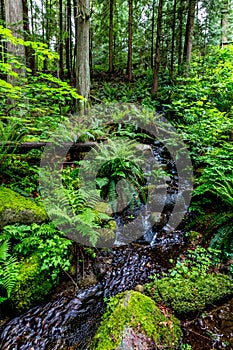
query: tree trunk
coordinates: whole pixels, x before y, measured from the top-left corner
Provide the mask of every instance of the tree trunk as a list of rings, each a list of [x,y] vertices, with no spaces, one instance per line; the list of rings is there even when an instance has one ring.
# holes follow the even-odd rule
[[[66,26],[67,37],[66,40],[66,61],[67,77],[70,81],[71,76],[72,58],[72,40],[71,21],[71,0],[67,0],[67,7],[66,5],[67,14],[66,19],[67,17]]]
[[[59,77],[62,79],[64,76],[64,67],[63,50],[64,45],[63,42],[63,1],[61,0],[59,0]]]
[[[114,70],[113,63],[113,25],[114,7],[114,0],[110,0],[110,13],[109,22],[110,20],[109,27],[109,73],[112,74]]]
[[[176,16],[177,4],[177,0],[174,0],[173,10],[173,14],[172,31],[172,38],[171,55],[171,63],[170,70],[171,76],[173,76],[174,66],[174,60],[175,44],[175,39],[176,23]]]
[[[77,44],[78,26],[77,8],[77,0],[73,0],[73,6],[74,24],[74,38],[75,38],[73,54],[73,77],[76,77],[76,62]]]
[[[189,0],[188,11],[187,21],[186,26],[185,40],[184,47],[184,55],[183,53],[184,63],[187,67],[188,66],[190,62],[192,54],[192,49],[193,33],[194,29],[195,9],[197,1],[198,0]]]
[[[128,0],[128,7],[129,11],[128,20],[128,62],[127,67],[128,77],[128,81],[131,82],[133,78],[132,73],[132,32],[133,14],[133,0]]]
[[[155,95],[158,91],[158,80],[159,76],[160,58],[160,51],[161,41],[162,27],[163,7],[163,0],[159,0],[158,10],[157,23],[157,27],[156,44],[156,48],[154,66],[154,74],[153,83],[152,94],[154,94]]]
[[[4,40],[3,41],[0,35],[0,60],[5,63],[6,63],[6,55],[7,51],[6,44]],[[0,0],[0,15],[1,23],[4,24],[5,22],[5,15],[4,0]],[[7,78],[8,77],[4,74],[0,74],[0,79],[2,79],[6,80]]]
[[[223,4],[222,13],[221,26],[222,32],[221,47],[223,47],[228,44],[228,15],[229,11],[228,4],[228,0],[225,0]]]
[[[153,69],[154,65],[154,37],[155,21],[155,1],[157,0],[153,0],[152,9],[152,19],[151,36],[151,69]]]
[[[90,8],[90,0],[78,0],[77,3],[78,7],[77,8],[77,20],[78,32],[76,38],[77,42],[76,59],[76,86],[78,93],[87,99],[88,101],[90,93],[90,77],[89,54],[89,30]],[[87,104],[83,105],[83,102],[79,102],[78,109],[83,113],[87,107]]]
[[[23,6],[23,19],[24,35],[24,39],[26,40],[30,40],[31,38],[30,28],[28,10],[28,5],[27,0],[22,0]],[[33,55],[33,51],[31,47],[25,47],[26,61],[26,66],[31,69],[32,75],[34,75],[36,70],[35,63],[35,59]]]
[[[5,0],[5,7],[6,27],[10,29],[11,29],[13,35],[19,38],[23,38],[23,32],[24,28],[23,23],[23,5],[22,0]],[[7,46],[7,53],[17,57],[21,62],[21,63],[25,64],[25,47],[21,45],[14,45],[8,41]],[[23,69],[19,69],[13,68],[15,72],[24,76],[25,74],[25,70]],[[15,79],[13,77],[9,76],[8,77],[8,82],[14,84]]]
[[[184,0],[180,0],[179,2],[178,15],[178,36],[177,41],[178,41],[177,45],[178,57],[178,74],[181,74],[182,70],[182,66],[183,40],[183,26],[184,8]]]

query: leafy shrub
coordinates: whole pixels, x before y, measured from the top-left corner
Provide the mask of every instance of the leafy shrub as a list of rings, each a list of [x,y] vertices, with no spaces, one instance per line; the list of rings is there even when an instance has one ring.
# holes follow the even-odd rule
[[[31,225],[21,225],[17,224],[13,225],[5,226],[1,233],[0,240],[2,244],[0,251],[0,285],[6,292],[14,307],[20,312],[31,306],[36,302],[43,300],[44,296],[50,292],[53,286],[59,282],[60,275],[63,270],[68,271],[71,264],[71,241],[63,237],[63,234],[56,229],[52,223],[39,225],[35,224]]]

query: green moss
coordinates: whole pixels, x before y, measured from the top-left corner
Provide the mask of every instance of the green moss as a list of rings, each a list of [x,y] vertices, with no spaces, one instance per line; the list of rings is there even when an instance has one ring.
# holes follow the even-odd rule
[[[193,313],[204,310],[208,306],[224,298],[231,296],[233,293],[233,281],[229,276],[221,274],[206,274],[208,275],[198,277],[194,280],[183,277],[176,278],[166,277],[155,282],[145,285],[145,291],[152,297],[155,302],[165,304],[167,307],[171,307],[176,314]]]
[[[38,256],[34,255],[29,258],[24,260],[19,263],[19,271],[16,284],[13,291],[11,295],[11,300],[14,308],[19,312],[23,311],[30,308],[34,304],[43,300],[45,296],[52,290],[53,284],[49,275],[48,271],[41,272],[41,262]]]
[[[178,342],[181,335],[181,330],[179,326],[179,321],[171,315],[166,315],[158,308],[153,300],[146,296],[136,291],[126,291],[112,298],[104,315],[100,326],[94,338],[91,349],[100,350],[115,350],[121,341],[124,329],[133,329],[134,332],[138,334],[142,334],[154,341],[157,346],[165,346],[169,349],[174,349]]]
[[[47,220],[47,215],[43,207],[39,206],[29,199],[25,198],[19,194],[11,190],[11,189],[0,186],[0,228],[11,223],[19,222],[22,223],[26,223],[41,222]]]

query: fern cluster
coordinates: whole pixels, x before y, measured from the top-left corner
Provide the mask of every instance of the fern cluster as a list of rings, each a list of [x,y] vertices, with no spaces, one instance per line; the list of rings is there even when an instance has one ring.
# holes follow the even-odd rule
[[[1,233],[0,240],[0,288],[3,302],[6,298],[10,299],[15,295],[16,291],[21,289],[21,284],[26,282],[22,276],[24,269],[24,264],[26,267],[33,257],[34,262],[36,258],[36,263],[33,268],[32,274],[35,275],[35,287],[37,284],[36,279],[43,276],[48,280],[50,288],[58,282],[59,276],[62,270],[68,271],[70,267],[71,245],[72,245],[71,241],[65,238],[63,234],[56,229],[52,223],[48,224],[16,225],[5,226]],[[27,298],[27,295],[21,295],[22,298]],[[38,297],[35,292],[34,298]]]

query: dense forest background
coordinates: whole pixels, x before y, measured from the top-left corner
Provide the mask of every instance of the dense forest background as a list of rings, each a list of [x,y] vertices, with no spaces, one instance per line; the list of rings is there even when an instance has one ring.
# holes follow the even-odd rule
[[[99,197],[107,198],[112,206],[116,201],[117,181],[125,179],[133,183],[140,205],[144,205],[142,193],[146,186],[139,165],[141,161],[131,154],[133,141],[142,142],[154,148],[154,137],[132,124],[123,125],[118,121],[132,112],[131,105],[138,107],[138,125],[144,122],[153,129],[162,114],[170,124],[175,127],[192,159],[194,186],[191,203],[178,232],[184,232],[186,245],[181,255],[167,257],[166,273],[154,276],[153,283],[167,291],[164,296],[158,295],[156,300],[168,306],[178,315],[192,315],[232,295],[233,251],[233,76],[233,0],[153,0],[149,1],[123,0],[95,1],[81,0],[0,0],[0,233],[0,304],[8,310],[21,313],[45,299],[63,279],[70,279],[77,289],[84,274],[85,266],[101,257],[101,250],[95,249],[102,238],[98,230],[104,228],[106,243],[116,228],[116,223],[108,212],[100,208]],[[41,198],[41,187],[40,163],[46,143],[60,132],[64,141],[89,146],[108,140],[109,147],[101,154],[101,147],[97,148],[96,159],[108,160],[96,180],[99,198],[82,186],[83,181],[78,169],[83,166],[82,159],[68,155],[62,163],[58,176],[63,182],[52,188],[50,201],[57,226],[47,217]],[[78,244],[61,230],[66,222],[81,233],[85,245]],[[155,171],[153,180],[166,182],[173,177],[166,168]],[[25,215],[25,210],[18,216],[21,207],[29,208],[37,211],[32,220]],[[130,143],[116,143],[115,136],[129,137]],[[68,202],[76,216],[70,216],[66,209]],[[51,180],[49,172],[45,177],[48,191]],[[10,208],[14,213],[13,218],[4,214]],[[125,187],[126,203],[130,189]],[[161,219],[158,227],[162,231],[164,223]],[[131,220],[135,217],[132,211],[127,219]],[[125,160],[119,163],[119,156]],[[159,125],[167,131],[167,126]],[[153,294],[153,287],[148,293]],[[55,155],[52,160],[56,164]]]
[[[232,5],[230,1],[184,1],[186,0],[140,2],[136,1],[63,1],[46,0],[42,1],[12,1],[1,1],[1,11],[0,16],[2,24],[11,29],[13,34],[26,41],[39,42],[43,44],[58,55],[55,62],[46,58],[42,60],[37,57],[32,47],[21,48],[19,54],[33,75],[38,71],[51,72],[62,80],[67,79],[77,86],[80,94],[87,98],[90,89],[89,76],[89,70],[93,77],[99,73],[107,73],[127,76],[129,82],[147,72],[153,70],[154,78],[152,91],[156,93],[158,89],[158,75],[159,69],[167,79],[182,73],[191,60],[192,52],[204,59],[212,46],[224,47],[232,42]],[[7,44],[3,42],[1,56],[6,61]],[[16,54],[12,48],[8,48],[8,53]]]

